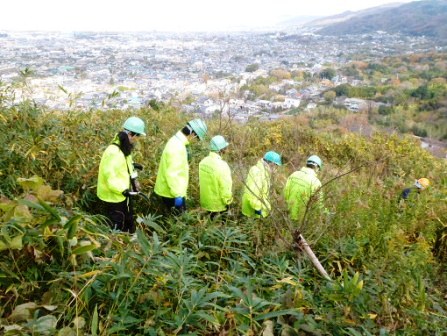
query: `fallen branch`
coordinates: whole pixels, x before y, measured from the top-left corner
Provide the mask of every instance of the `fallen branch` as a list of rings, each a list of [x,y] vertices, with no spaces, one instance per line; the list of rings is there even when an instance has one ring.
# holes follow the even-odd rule
[[[324,277],[328,280],[332,280],[326,271],[317,258],[307,242],[298,230],[297,229],[294,233],[294,246],[301,251],[304,251],[307,255],[313,264],[317,269],[323,277]]]

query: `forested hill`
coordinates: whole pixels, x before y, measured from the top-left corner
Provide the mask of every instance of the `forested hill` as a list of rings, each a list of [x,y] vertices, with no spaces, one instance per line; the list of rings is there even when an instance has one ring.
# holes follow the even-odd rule
[[[368,15],[355,16],[345,21],[329,25],[318,31],[319,34],[328,35],[363,34],[378,31],[384,31],[390,33],[400,33],[415,36],[428,36],[443,39],[447,39],[447,0],[430,0],[428,1],[417,1],[405,4],[395,8],[385,8]]]

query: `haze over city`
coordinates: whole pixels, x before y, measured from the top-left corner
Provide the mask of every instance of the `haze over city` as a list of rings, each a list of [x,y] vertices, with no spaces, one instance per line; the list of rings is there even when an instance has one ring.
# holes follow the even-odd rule
[[[64,2],[53,0],[17,0],[2,3],[2,10],[0,14],[0,30],[11,31],[80,31],[84,30],[97,31],[145,31],[149,30],[168,31],[230,31],[273,26],[278,23],[291,18],[301,16],[307,16],[312,17],[334,15],[346,11],[356,11],[368,8],[397,2],[392,0],[368,0],[360,1],[356,0],[338,1],[316,0],[309,2],[303,2],[294,0],[260,1],[249,0],[245,1],[232,0],[220,1],[192,0],[188,1],[176,0],[154,1],[130,0],[126,1],[108,0],[99,0],[93,1],[83,0]],[[407,0],[402,0],[398,3],[410,2]]]

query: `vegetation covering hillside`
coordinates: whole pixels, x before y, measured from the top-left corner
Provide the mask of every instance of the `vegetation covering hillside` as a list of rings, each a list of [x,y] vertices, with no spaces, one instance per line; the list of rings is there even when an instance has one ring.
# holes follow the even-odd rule
[[[304,26],[317,28],[318,27],[323,27],[337,23],[346,21],[351,18],[355,17],[357,18],[373,14],[384,11],[382,10],[393,8],[402,5],[402,3],[397,2],[393,3],[384,4],[379,6],[373,7],[358,11],[351,11],[349,10],[335,15],[318,18],[312,21],[306,23]]]
[[[402,133],[411,133],[418,136],[435,138],[443,140],[447,139],[446,118],[447,101],[446,68],[446,54],[414,54],[409,56],[395,57],[389,57],[377,62],[354,61],[340,71],[347,76],[352,76],[367,83],[366,85],[356,87],[348,84],[341,84],[333,89],[337,96],[343,96],[370,99],[384,104],[375,109],[369,109],[369,123],[383,127],[395,129]]]
[[[207,154],[206,143],[193,146],[188,213],[176,218],[161,218],[154,214],[155,204],[137,199],[138,227],[136,241],[126,234],[111,231],[98,214],[95,194],[96,176],[101,154],[130,111],[48,112],[29,102],[11,107],[4,107],[10,93],[6,88],[1,92],[0,137],[0,193],[0,332],[5,335],[354,335],[383,335],[444,334],[447,327],[445,295],[447,248],[446,162],[433,157],[411,138],[377,133],[367,137],[352,133],[342,125],[326,123],[328,114],[315,112],[309,124],[300,116],[269,123],[253,121],[243,125],[220,119],[208,120],[210,134],[222,134],[230,140],[231,148],[226,157],[234,174],[235,203],[225,223],[213,222],[198,208],[197,164]],[[319,154],[325,162],[321,177],[328,215],[316,212],[310,203],[304,222],[294,223],[287,218],[281,194],[287,176],[300,167],[309,154]],[[273,149],[283,154],[287,163],[273,175],[273,214],[264,221],[247,220],[239,214],[242,183],[249,168],[265,151]],[[154,108],[139,110],[136,114],[148,122],[148,136],[141,139],[134,158],[146,167],[140,177],[143,190],[150,195],[153,186],[159,158],[166,140],[190,118],[171,107],[153,104]],[[304,255],[294,248],[292,234],[297,228],[306,238],[332,279],[323,278]],[[421,176],[429,177],[433,184],[415,203],[399,206],[397,199],[402,189]]]
[[[325,35],[363,34],[378,31],[384,31],[390,33],[400,33],[408,35],[421,36],[425,35],[442,39],[447,39],[447,28],[445,18],[447,11],[447,1],[443,0],[426,0],[424,1],[414,1],[392,9],[385,8],[379,12],[367,15],[359,15],[342,22],[332,24],[318,31],[318,33]]]
[[[309,103],[318,103],[318,110],[331,115],[330,123],[341,123],[346,117],[355,124],[354,119],[361,123],[352,128],[378,128],[387,132],[396,131],[443,141],[447,139],[447,53],[415,53],[411,55],[393,56],[377,59],[371,59],[366,55],[355,55],[348,64],[325,64],[318,73],[300,70],[290,72],[284,69],[273,69],[267,77],[259,77],[242,87],[241,91],[249,92],[249,99],[261,98],[280,101],[285,99],[286,91],[295,89],[300,92],[302,101],[299,107],[291,109],[284,113],[307,115]],[[360,98],[364,103],[359,113],[348,112],[343,100],[347,98]],[[269,87],[287,80],[292,80],[300,84],[286,85],[278,92]],[[318,90],[317,94],[309,94],[309,88]],[[311,116],[316,113],[312,111]]]

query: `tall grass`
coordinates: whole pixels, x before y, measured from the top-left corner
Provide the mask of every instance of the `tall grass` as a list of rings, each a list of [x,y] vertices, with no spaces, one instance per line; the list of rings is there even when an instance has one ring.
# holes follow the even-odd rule
[[[252,121],[245,125],[208,120],[211,135],[222,134],[231,140],[229,150],[225,157],[233,171],[235,202],[229,215],[223,222],[210,219],[198,206],[198,163],[208,152],[205,143],[194,143],[188,204],[191,210],[181,217],[157,217],[154,206],[137,199],[138,227],[136,240],[125,234],[111,231],[97,213],[96,176],[101,154],[130,111],[47,112],[28,102],[18,106],[1,108],[0,139],[4,145],[0,150],[1,229],[0,234],[0,331],[7,335],[180,335],[185,334],[208,335],[297,335],[301,334],[340,335],[414,334],[415,333],[441,335],[447,328],[444,299],[446,244],[445,162],[420,149],[414,140],[393,135],[377,134],[367,137],[345,132],[316,130],[302,125],[299,117],[271,123]],[[324,168],[320,175],[328,214],[319,212],[310,205],[305,219],[297,224],[288,218],[281,192],[287,176],[300,167],[310,154],[317,154],[324,159]],[[166,141],[191,118],[168,106],[157,110],[143,109],[135,113],[147,122],[148,136],[141,139],[134,158],[146,167],[140,177],[143,190],[149,194],[154,184],[158,161]],[[274,173],[271,198],[274,208],[270,217],[261,221],[246,219],[240,215],[240,195],[248,169],[269,149],[283,153],[286,164]],[[334,281],[326,281],[293,246],[292,232],[299,228]],[[403,206],[397,201],[400,190],[421,175],[430,178],[432,185],[416,204]]]

